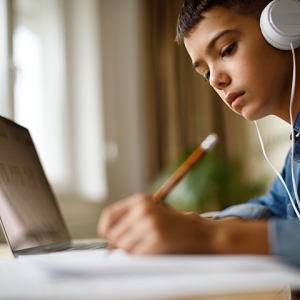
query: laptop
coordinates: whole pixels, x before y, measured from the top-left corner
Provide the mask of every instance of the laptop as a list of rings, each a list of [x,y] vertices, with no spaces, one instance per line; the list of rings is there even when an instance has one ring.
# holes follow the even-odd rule
[[[52,191],[43,169],[29,131],[25,128],[8,119],[0,116],[0,222],[6,239],[14,256],[48,253],[56,251],[103,249],[107,248],[108,244],[106,241],[94,242],[82,244],[77,244],[72,241],[65,222],[58,206],[55,196]]]

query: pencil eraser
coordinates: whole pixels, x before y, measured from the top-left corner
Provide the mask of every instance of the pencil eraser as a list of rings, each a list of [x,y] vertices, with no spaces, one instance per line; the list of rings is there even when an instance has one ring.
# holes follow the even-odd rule
[[[201,147],[205,150],[209,150],[211,149],[216,145],[218,138],[217,134],[213,133],[208,136],[207,137],[201,144]]]

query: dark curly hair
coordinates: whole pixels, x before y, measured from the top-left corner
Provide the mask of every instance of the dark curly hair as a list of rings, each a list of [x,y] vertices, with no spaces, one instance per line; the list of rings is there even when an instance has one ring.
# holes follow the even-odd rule
[[[195,28],[198,23],[204,18],[203,13],[204,13],[213,8],[218,7],[226,9],[238,14],[252,17],[259,20],[261,12],[263,11],[264,7],[268,5],[272,0],[185,0],[178,18],[177,24],[176,35],[176,39],[175,39],[178,43],[182,42],[184,38],[188,36],[191,30]]]

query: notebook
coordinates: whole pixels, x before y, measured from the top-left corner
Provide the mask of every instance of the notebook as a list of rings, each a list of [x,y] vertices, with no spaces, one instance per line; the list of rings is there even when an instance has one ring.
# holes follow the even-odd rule
[[[2,228],[6,239],[15,258],[21,255],[26,255],[44,253],[67,250],[102,249],[107,247],[108,243],[104,241],[77,245],[72,241],[65,222],[58,206],[57,201],[44,172],[31,136],[28,130],[12,121],[0,116],[0,219]]]

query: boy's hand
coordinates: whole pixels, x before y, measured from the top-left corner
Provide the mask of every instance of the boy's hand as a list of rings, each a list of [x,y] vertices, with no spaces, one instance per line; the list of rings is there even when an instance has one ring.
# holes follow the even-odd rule
[[[195,214],[183,214],[172,210],[162,205],[153,204],[149,198],[142,194],[137,194],[118,202],[104,209],[98,224],[98,234],[108,239],[113,246],[124,250],[133,254],[148,254],[181,253],[200,253],[204,251],[203,244],[206,236],[208,236],[208,230],[205,230],[207,221]]]

